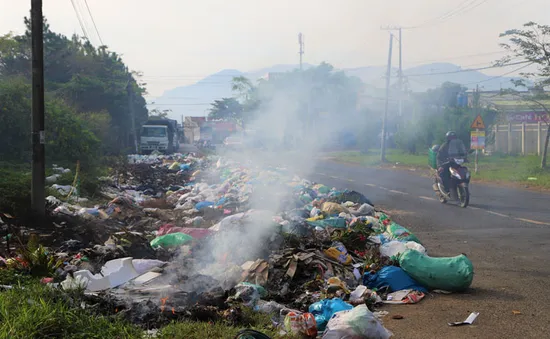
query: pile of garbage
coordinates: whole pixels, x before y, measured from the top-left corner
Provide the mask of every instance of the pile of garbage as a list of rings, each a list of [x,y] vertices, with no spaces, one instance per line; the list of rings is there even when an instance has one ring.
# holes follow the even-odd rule
[[[360,192],[332,188],[297,177],[282,168],[260,168],[219,158],[216,162],[190,154],[173,156],[152,155],[148,156],[132,155],[124,171],[109,179],[102,194],[111,200],[105,204],[87,208],[49,197],[55,215],[76,218],[96,233],[84,239],[64,239],[55,256],[63,262],[56,271],[61,280],[46,282],[64,289],[84,288],[89,296],[109,301],[109,307],[126,313],[129,319],[152,328],[174,319],[213,321],[238,317],[238,308],[243,306],[272,315],[273,322],[284,333],[299,334],[308,337],[339,338],[343,337],[372,338],[389,338],[392,334],[381,324],[384,313],[376,310],[385,304],[412,304],[420,302],[429,291],[461,292],[471,286],[474,266],[465,255],[448,258],[430,257],[419,239],[410,231],[397,223],[386,213],[376,209],[373,203]]]

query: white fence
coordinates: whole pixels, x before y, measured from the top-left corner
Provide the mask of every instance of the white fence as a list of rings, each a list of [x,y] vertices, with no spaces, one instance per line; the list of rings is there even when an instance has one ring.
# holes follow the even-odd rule
[[[494,136],[494,146],[493,151],[509,154],[520,154],[524,155],[533,154],[541,155],[543,149],[547,131],[547,125],[544,123],[538,122],[540,123],[509,123],[505,125],[502,124],[494,126],[492,131]]]

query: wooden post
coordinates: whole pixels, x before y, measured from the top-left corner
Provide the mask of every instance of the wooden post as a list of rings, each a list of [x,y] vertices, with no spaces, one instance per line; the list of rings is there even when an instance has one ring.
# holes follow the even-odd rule
[[[494,127],[495,146],[495,152],[499,152],[499,146],[498,139],[499,141],[498,135],[499,133],[498,122]]]
[[[510,121],[508,124],[508,154],[512,154],[512,124]]]
[[[478,164],[479,150],[480,149],[476,148],[475,153],[475,162],[474,167],[475,165],[475,170],[474,170],[477,175],[478,171]],[[477,136],[479,139],[479,129],[476,129]],[[479,141],[478,144],[479,146]]]
[[[542,145],[542,123],[539,121],[537,125],[537,155],[540,156],[542,155],[542,149],[541,151]]]
[[[526,153],[525,145],[526,139],[526,126],[525,122],[522,122],[521,129],[521,149],[522,155],[525,155]]]

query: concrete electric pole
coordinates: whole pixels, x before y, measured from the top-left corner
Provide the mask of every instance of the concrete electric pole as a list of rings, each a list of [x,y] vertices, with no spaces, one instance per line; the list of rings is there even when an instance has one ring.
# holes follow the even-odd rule
[[[386,77],[386,89],[385,108],[384,112],[382,129],[381,144],[381,152],[380,156],[381,162],[386,162],[386,143],[387,123],[388,109],[389,103],[390,85],[391,69],[392,55],[393,35],[394,34],[390,33],[390,37],[388,59]]]
[[[402,116],[403,102],[403,80],[402,57],[402,27],[398,26],[386,26],[381,28],[382,30],[393,31],[398,31],[399,53],[399,61],[398,80],[399,80],[398,84],[399,88],[398,107],[398,116],[400,117]]]
[[[32,170],[31,193],[31,209],[34,215],[38,219],[45,217],[45,143],[44,88],[44,63],[43,40],[43,23],[42,0],[31,0],[31,26],[32,48],[32,116],[31,120],[32,130]]]
[[[303,70],[303,63],[304,45],[304,38],[302,33],[299,33],[298,35],[299,49],[300,61],[299,59],[300,70]]]

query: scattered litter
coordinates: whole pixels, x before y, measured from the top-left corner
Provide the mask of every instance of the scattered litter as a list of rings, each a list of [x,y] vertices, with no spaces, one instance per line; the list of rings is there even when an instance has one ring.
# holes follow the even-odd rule
[[[473,312],[464,320],[465,321],[459,322],[448,323],[449,326],[455,326],[470,325],[474,322],[480,313],[478,312]]]
[[[323,334],[322,339],[360,338],[369,338],[386,339],[391,337],[392,333],[385,329],[378,318],[364,305],[360,305],[350,310],[339,312],[332,317],[326,326],[326,330]]]

